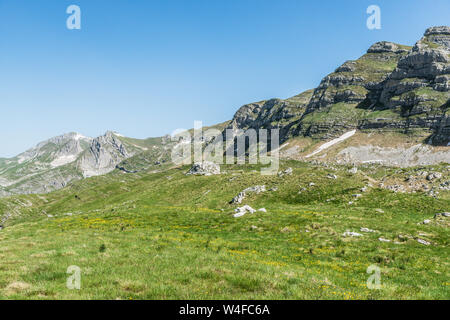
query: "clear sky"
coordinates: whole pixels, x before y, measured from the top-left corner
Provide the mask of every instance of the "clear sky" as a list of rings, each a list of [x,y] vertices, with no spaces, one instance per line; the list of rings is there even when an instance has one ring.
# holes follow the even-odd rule
[[[430,25],[449,25],[450,1],[446,0],[388,0],[308,1],[292,0],[69,0],[0,0],[0,157],[12,156],[47,138],[67,132],[75,131],[91,136],[97,136],[110,129],[135,138],[164,135],[178,128],[191,128],[195,119],[209,125],[230,119],[241,105],[273,97],[286,98],[318,85],[321,79],[345,61],[360,57],[373,42],[384,40],[413,45]],[[81,7],[81,30],[68,30],[66,26],[66,8],[73,3]],[[381,7],[382,30],[367,30],[367,7],[373,4]]]

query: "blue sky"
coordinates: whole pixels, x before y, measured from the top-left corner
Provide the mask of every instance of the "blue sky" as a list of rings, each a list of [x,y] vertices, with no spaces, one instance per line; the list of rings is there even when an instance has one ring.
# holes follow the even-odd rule
[[[12,156],[47,138],[67,132],[75,131],[91,136],[97,136],[108,130],[115,130],[125,135],[140,138],[163,135],[179,128],[191,128],[195,119],[209,125],[230,119],[242,104],[275,97],[286,98],[318,85],[321,79],[345,61],[360,57],[373,42],[385,40],[412,45],[420,38],[428,26],[449,24],[450,0],[369,1],[361,0],[336,1],[264,0],[77,0],[0,0],[0,108],[2,115],[0,126],[0,157]],[[66,8],[73,3],[81,7],[82,14],[82,30],[66,29]],[[380,5],[382,15],[382,30],[366,29],[366,8],[372,4]]]

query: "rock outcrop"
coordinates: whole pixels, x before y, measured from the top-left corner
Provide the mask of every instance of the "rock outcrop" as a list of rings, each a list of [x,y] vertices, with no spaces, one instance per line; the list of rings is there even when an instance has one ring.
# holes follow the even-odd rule
[[[285,100],[275,99],[248,104],[243,106],[237,111],[232,120],[225,130],[230,129],[236,131],[239,129],[243,130],[254,129],[279,129],[282,142],[294,136],[297,129],[298,122],[306,110],[306,107],[312,96],[313,91],[309,90],[291,98]]]
[[[405,134],[419,129],[429,134],[428,143],[446,145],[450,143],[450,122],[449,118],[450,96],[450,27],[442,26],[427,29],[423,38],[411,47],[384,41],[373,44],[362,57],[356,60],[346,62],[322,80],[318,87],[297,96],[301,98],[294,109],[288,102],[293,98],[285,100],[274,99],[243,106],[235,115],[230,127],[236,130],[254,128],[280,128],[280,144],[294,136],[300,136],[326,140],[338,137],[344,133],[355,129],[364,130],[394,130]]]
[[[220,174],[220,166],[212,162],[208,161],[205,161],[201,162],[195,163],[186,175],[201,175],[205,176],[216,175]]]
[[[89,177],[104,174],[112,171],[122,161],[134,155],[133,151],[127,149],[124,144],[117,135],[110,131],[109,131],[104,135],[93,140],[89,149],[84,153],[79,162],[79,167],[82,172],[84,177]]]

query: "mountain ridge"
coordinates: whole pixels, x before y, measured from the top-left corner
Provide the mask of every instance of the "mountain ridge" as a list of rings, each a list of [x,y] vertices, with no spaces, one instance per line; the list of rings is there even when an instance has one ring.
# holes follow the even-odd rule
[[[252,116],[254,104],[243,105],[232,119],[232,129],[241,129],[259,127],[280,129],[281,143],[295,136],[313,137],[325,140],[338,137],[345,132],[355,129],[362,130],[369,129],[397,129],[406,133],[417,128],[429,131],[428,143],[446,145],[450,142],[450,123],[448,112],[450,101],[449,89],[450,85],[450,27],[441,26],[428,28],[423,37],[412,47],[385,41],[376,43],[369,48],[366,54],[356,60],[347,61],[332,73],[323,78],[319,86],[313,90],[312,96],[305,109],[304,104],[297,104],[297,116],[301,118],[293,124],[292,129],[286,132],[284,126],[270,121],[260,123],[260,113],[257,118]],[[280,120],[289,120],[289,115]]]
[[[427,163],[424,158],[429,157],[430,164],[449,158],[450,133],[450,26],[430,27],[413,47],[386,41],[374,43],[359,59],[347,61],[323,78],[318,87],[306,91],[287,99],[270,99],[244,105],[238,109],[231,120],[214,126],[225,134],[225,130],[232,129],[237,135],[239,130],[256,129],[280,129],[280,145],[291,145],[287,152],[282,152],[282,156],[297,159],[327,159],[352,162],[365,161],[374,157],[389,157],[393,155],[386,147],[396,148],[402,152],[415,154],[405,150],[420,150],[419,161],[403,163],[410,165]],[[0,160],[0,196],[22,193],[43,193],[62,188],[72,181],[108,173],[116,169],[129,173],[170,163],[169,153],[178,145],[166,136],[146,139],[135,139],[126,137],[109,130],[102,136],[92,138],[73,132],[46,140],[13,158]],[[358,133],[347,139],[343,139],[339,145],[347,148],[342,150],[337,147],[319,149],[321,142],[336,139],[354,130]],[[395,135],[400,142],[396,145],[386,145],[383,137]],[[446,147],[435,152],[431,149],[431,145]],[[361,140],[370,140],[372,144],[362,144]],[[416,145],[429,145],[418,149]],[[373,136],[380,136],[376,142]],[[414,143],[405,143],[412,139]],[[333,158],[327,153],[334,153]]]
[[[25,193],[45,193],[62,188],[72,181],[108,173],[115,169],[119,163],[146,148],[139,145],[135,142],[145,143],[145,140],[129,139],[112,131],[108,131],[104,135],[94,138],[87,137],[75,132],[54,137],[44,141],[22,153],[10,159],[0,159],[0,196]]]

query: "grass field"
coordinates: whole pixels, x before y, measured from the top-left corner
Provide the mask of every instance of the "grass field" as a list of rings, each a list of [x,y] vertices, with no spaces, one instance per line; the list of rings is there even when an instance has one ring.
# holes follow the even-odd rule
[[[436,212],[450,211],[450,198],[448,192],[441,192],[437,199],[423,193],[403,194],[378,188],[376,184],[386,178],[401,180],[416,169],[362,168],[354,175],[345,167],[330,168],[293,161],[283,163],[283,168],[291,167],[295,170],[291,176],[261,176],[257,166],[222,166],[223,174],[216,176],[186,176],[189,167],[175,168],[159,173],[124,174],[118,172],[77,182],[62,190],[45,195],[27,195],[0,200],[0,215],[15,212],[0,232],[0,298],[5,299],[450,299],[449,232],[450,218],[433,218]],[[242,204],[268,210],[236,218],[232,214],[235,207],[228,202],[242,190],[255,184],[278,190],[248,195]],[[67,268],[73,264],[81,269],[81,290],[71,290],[66,287]],[[366,271],[371,264],[381,269],[381,289],[369,290],[366,283],[370,275]],[[359,232],[361,237],[343,237],[345,231]],[[446,172],[443,178],[448,180],[449,172],[444,165],[439,170]],[[372,187],[363,193],[359,190],[370,183]],[[431,245],[420,244],[417,239],[427,240]],[[360,228],[369,228],[376,232],[361,232]],[[337,179],[328,179],[327,174],[337,174]],[[381,243],[380,237],[392,241]],[[421,223],[426,219],[432,220],[429,224]],[[357,199],[353,194],[363,194]]]

